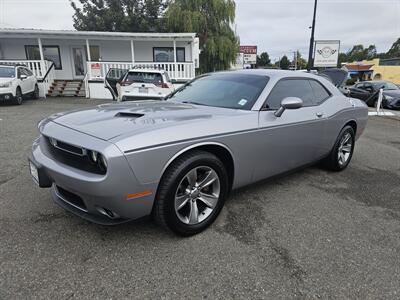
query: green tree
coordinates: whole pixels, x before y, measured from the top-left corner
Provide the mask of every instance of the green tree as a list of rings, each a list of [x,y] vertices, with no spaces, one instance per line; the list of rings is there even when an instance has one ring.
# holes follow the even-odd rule
[[[386,58],[399,58],[400,56],[400,38],[398,38],[397,41],[395,41],[389,50],[386,54]]]
[[[134,32],[165,31],[165,22],[163,15],[168,4],[168,0],[70,0],[71,5],[74,10],[73,21],[75,30],[92,31],[111,31]]]
[[[307,60],[304,59],[299,51],[297,51],[297,70],[302,70],[307,69]]]
[[[264,67],[269,66],[271,65],[271,61],[268,53],[267,52],[263,52],[259,55],[257,55],[257,66],[260,67]]]
[[[232,29],[232,27],[235,17],[235,2],[232,0],[172,0],[167,10],[166,15],[167,23],[169,31],[182,32],[195,32],[199,36],[201,53],[200,56],[200,73],[228,69],[236,60],[237,55],[239,51],[239,40]]]
[[[281,58],[280,63],[280,68],[284,70],[288,70],[290,65],[290,62],[287,56],[285,55]]]

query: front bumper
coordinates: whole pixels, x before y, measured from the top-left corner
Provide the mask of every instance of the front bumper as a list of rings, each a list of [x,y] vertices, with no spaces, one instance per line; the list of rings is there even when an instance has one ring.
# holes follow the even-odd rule
[[[0,101],[7,101],[12,100],[14,99],[14,95],[10,92],[11,93],[0,93]]]
[[[108,158],[108,166],[107,173],[103,175],[87,172],[65,164],[55,159],[49,150],[43,135],[33,143],[31,155],[29,159],[38,169],[39,177],[42,177],[44,183],[41,187],[51,187],[51,193],[54,201],[63,208],[82,218],[92,222],[104,225],[111,225],[118,224],[150,215],[152,208],[157,184],[141,184],[136,178],[125,157],[115,145],[53,123],[47,124],[44,133],[54,138],[61,137],[70,137],[65,141],[77,146],[77,141],[83,142],[83,147],[101,152]],[[152,191],[143,196],[130,199],[129,195],[137,194],[144,191]],[[57,136],[50,135],[57,131]]]
[[[386,104],[385,102],[384,107],[389,108],[387,109],[400,110],[400,99],[395,99],[393,100],[386,100]]]

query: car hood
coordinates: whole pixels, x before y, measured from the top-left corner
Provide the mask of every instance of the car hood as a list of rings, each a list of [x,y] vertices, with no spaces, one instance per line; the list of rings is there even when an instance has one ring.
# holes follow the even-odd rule
[[[49,119],[58,124],[92,136],[105,140],[115,140],[112,142],[123,139],[124,137],[167,128],[179,125],[187,126],[194,123],[209,123],[216,120],[220,120],[233,115],[248,114],[249,111],[238,110],[186,104],[169,101],[141,101],[118,104],[111,104],[101,105],[88,109],[69,112],[55,115]],[[227,128],[232,127],[227,123]]]
[[[14,78],[4,77],[0,77],[0,83],[7,83],[12,81],[13,79]]]
[[[400,98],[400,90],[385,90],[384,89],[383,94],[389,96],[396,98]]]

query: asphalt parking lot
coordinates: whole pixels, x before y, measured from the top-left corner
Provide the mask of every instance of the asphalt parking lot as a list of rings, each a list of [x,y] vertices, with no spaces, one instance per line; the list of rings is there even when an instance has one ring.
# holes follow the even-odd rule
[[[0,105],[0,299],[57,298],[100,299],[147,298],[207,298],[211,299],[246,298],[258,299],[321,298],[395,299],[400,297],[400,118],[371,117],[365,133],[357,144],[352,163],[343,173],[331,173],[315,166],[278,179],[253,185],[233,193],[215,224],[202,234],[189,238],[180,238],[147,221],[111,227],[95,225],[82,220],[64,211],[51,201],[49,191],[36,188],[30,177],[26,158],[33,140],[38,135],[36,125],[39,120],[53,113],[98,104],[102,101],[57,98],[40,101],[26,101],[23,106]]]

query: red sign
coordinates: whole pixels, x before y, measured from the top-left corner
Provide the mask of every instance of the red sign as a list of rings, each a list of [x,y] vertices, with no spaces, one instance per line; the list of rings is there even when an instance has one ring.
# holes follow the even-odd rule
[[[257,54],[257,46],[240,46],[240,53],[247,54]]]

